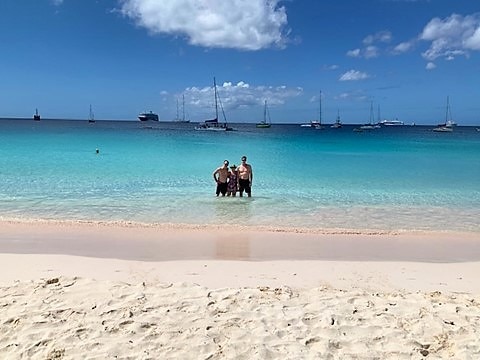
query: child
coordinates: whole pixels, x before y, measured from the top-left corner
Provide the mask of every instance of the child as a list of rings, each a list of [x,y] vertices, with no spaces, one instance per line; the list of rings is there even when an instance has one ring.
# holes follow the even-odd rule
[[[231,196],[235,198],[238,187],[238,173],[236,169],[236,165],[234,164],[230,166],[229,179],[227,186],[227,196]]]

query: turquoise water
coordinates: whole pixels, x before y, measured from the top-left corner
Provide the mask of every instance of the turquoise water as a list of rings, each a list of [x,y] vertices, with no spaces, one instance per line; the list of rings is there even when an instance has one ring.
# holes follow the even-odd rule
[[[222,133],[193,131],[194,124],[97,121],[94,125],[83,121],[43,120],[39,122],[28,120],[0,120],[0,216],[4,219],[39,219],[157,223],[213,224],[331,229],[426,230],[459,230],[480,232],[480,133],[475,128],[459,127],[452,133],[434,133],[427,127],[388,127],[369,132],[357,133],[349,126],[339,129],[314,130],[302,128],[298,125],[274,125],[269,129],[256,129],[254,124],[235,124],[238,131]],[[241,155],[246,155],[254,170],[253,198],[216,198],[212,172],[226,159],[238,165]]]

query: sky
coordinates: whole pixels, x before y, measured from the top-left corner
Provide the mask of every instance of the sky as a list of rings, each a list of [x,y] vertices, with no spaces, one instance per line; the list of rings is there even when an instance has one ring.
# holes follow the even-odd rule
[[[86,119],[92,104],[96,119],[135,120],[140,112],[151,110],[159,114],[161,121],[172,121],[185,109],[186,117],[195,123],[214,117],[213,79],[216,79],[218,91],[228,122],[257,122],[261,120],[266,99],[272,123],[302,123],[319,118],[321,106],[322,123],[332,123],[339,113],[343,123],[355,124],[369,122],[372,103],[376,118],[398,119],[408,124],[437,124],[445,121],[447,96],[453,118],[459,125],[480,125],[480,0],[133,0],[0,0],[0,117],[31,117],[37,107],[43,118],[63,118]]]

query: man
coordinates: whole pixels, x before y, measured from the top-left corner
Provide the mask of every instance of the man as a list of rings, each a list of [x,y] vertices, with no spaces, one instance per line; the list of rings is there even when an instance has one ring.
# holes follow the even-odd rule
[[[216,192],[216,196],[218,197],[220,193],[224,196],[226,195],[227,189],[227,180],[229,175],[229,171],[228,168],[229,162],[228,160],[224,160],[223,166],[220,167],[216,169],[213,173],[213,177],[216,183],[217,183]],[[217,176],[218,173],[218,178]]]
[[[241,161],[241,165],[237,168],[239,181],[239,196],[242,197],[244,191],[247,193],[248,197],[251,197],[251,189],[253,178],[253,173],[251,165],[246,162],[247,160],[246,156],[242,156]]]

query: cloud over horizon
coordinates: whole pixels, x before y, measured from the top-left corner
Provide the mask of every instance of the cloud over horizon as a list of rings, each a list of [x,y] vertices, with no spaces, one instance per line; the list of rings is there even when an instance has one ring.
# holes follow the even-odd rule
[[[217,85],[217,88],[221,102],[224,108],[230,110],[239,109],[262,105],[266,99],[271,106],[281,105],[285,103],[288,99],[297,97],[303,93],[303,89],[299,87],[275,86],[268,86],[262,85],[254,86],[242,81],[240,81],[235,84],[231,82],[225,82],[221,85]],[[214,101],[214,93],[211,86],[201,88],[191,87],[184,90],[185,99],[189,105],[207,109],[212,108]]]
[[[121,5],[120,12],[125,16],[133,19],[138,26],[148,29],[153,34],[165,34],[185,37],[189,43],[193,45],[214,48],[230,48],[253,51],[273,47],[284,47],[286,42],[286,34],[287,18],[286,9],[282,6],[278,6],[279,0],[211,0],[207,1],[189,0],[165,0],[161,1],[147,0],[119,0]]]

